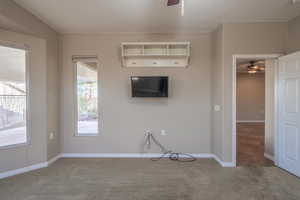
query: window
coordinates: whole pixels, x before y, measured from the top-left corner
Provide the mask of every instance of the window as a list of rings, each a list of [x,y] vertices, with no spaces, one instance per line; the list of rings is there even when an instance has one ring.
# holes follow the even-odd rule
[[[92,136],[98,134],[98,66],[97,62],[83,62],[79,61],[81,62],[76,62],[76,82],[77,104],[77,136]]]
[[[26,50],[8,47],[4,46],[0,46],[0,148],[3,147],[12,146],[20,144],[24,144],[28,142],[27,131],[27,95],[26,72]]]

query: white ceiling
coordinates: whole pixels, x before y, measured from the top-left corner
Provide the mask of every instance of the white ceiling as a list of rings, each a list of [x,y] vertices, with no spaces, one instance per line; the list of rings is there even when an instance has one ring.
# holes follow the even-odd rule
[[[38,17],[57,31],[61,33],[83,33],[120,32],[204,32],[211,31],[223,22],[273,22],[290,20],[300,14],[300,4],[291,5],[291,0],[185,0],[185,17],[180,17],[180,6],[170,7],[166,7],[166,0],[25,0],[16,0],[14,1]]]

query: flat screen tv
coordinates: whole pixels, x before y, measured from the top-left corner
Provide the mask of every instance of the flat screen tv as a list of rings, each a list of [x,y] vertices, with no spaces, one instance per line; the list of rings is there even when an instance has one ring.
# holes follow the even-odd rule
[[[134,76],[132,77],[131,77],[132,97],[168,97],[168,77],[164,76],[159,76],[161,77],[155,76]]]

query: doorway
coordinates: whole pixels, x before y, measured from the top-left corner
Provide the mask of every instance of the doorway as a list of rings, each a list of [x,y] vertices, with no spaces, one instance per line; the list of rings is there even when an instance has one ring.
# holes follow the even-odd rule
[[[234,55],[233,92],[233,155],[236,166],[274,166],[275,145],[275,130],[274,126],[275,114],[275,93],[276,65],[277,64],[276,59],[281,55]]]
[[[265,130],[266,92],[266,78],[265,74],[266,63],[265,59],[249,58],[237,59],[237,71],[236,75],[237,79],[236,90],[236,105],[237,149],[237,166],[273,166],[273,159],[266,157],[265,150],[267,143],[271,143],[271,138],[266,136]]]

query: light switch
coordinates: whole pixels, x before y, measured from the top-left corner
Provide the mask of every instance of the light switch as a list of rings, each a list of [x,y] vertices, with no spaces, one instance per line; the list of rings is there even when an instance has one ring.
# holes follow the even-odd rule
[[[220,111],[221,110],[221,106],[219,105],[214,105],[214,111]]]
[[[54,133],[52,131],[49,135],[49,139],[52,140],[54,139]]]

